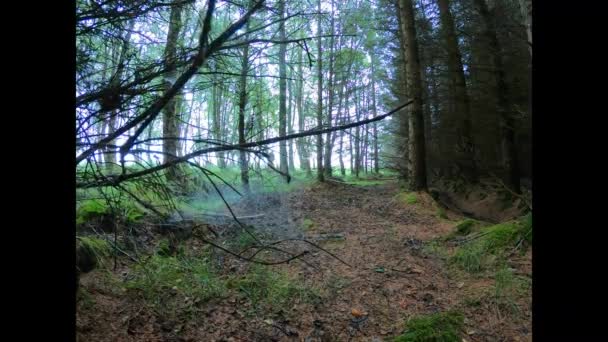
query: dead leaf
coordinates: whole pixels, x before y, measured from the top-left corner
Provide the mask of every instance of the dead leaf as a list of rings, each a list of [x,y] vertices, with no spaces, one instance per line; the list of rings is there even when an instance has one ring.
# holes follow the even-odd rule
[[[402,309],[406,309],[407,305],[408,305],[406,299],[402,299],[399,303],[399,304]]]
[[[351,310],[351,314],[355,317],[361,317],[367,315],[367,313],[361,310],[354,308]]]

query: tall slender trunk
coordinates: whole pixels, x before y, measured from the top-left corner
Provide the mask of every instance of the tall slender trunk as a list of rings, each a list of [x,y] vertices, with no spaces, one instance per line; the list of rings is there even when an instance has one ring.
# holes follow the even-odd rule
[[[357,126],[355,129],[355,139],[354,143],[355,147],[355,151],[354,172],[356,177],[359,177],[360,167],[360,127],[362,126]],[[359,93],[357,90],[357,82],[355,82],[354,90],[355,110],[356,121],[360,121],[360,102]]]
[[[178,38],[182,23],[182,5],[175,5],[171,7],[169,28],[167,36],[167,41],[164,52],[164,64],[170,71],[165,75],[164,82],[165,92],[171,88],[177,77],[177,72],[175,68]],[[163,163],[169,163],[177,157],[177,141],[179,133],[177,125],[178,113],[178,95],[171,98],[163,110],[163,144]],[[167,180],[174,180],[178,177],[177,168],[171,167],[167,169]]]
[[[505,184],[513,191],[517,193],[521,193],[518,165],[518,157],[515,142],[515,135],[514,131],[515,121],[513,118],[511,105],[507,95],[509,90],[506,81],[505,73],[503,64],[501,47],[497,37],[495,25],[495,9],[489,10],[485,0],[474,0],[485,27],[483,33],[489,44],[491,55],[492,55],[497,85],[496,89],[497,105],[497,110],[501,119],[500,125],[501,135],[501,143],[503,167],[505,171],[504,180]]]
[[[246,144],[245,127],[245,116],[248,99],[247,90],[247,74],[249,70],[249,45],[245,44],[243,48],[241,66],[241,72],[239,86],[239,97],[238,120],[238,144]],[[246,151],[240,150],[239,153],[239,161],[241,173],[241,181],[245,192],[249,193],[250,189],[249,184],[249,175],[248,171],[249,167]],[[250,28],[248,23],[246,26],[246,31]]]
[[[323,117],[322,108],[322,81],[323,77],[322,70],[322,41],[321,34],[322,36],[321,13],[321,0],[318,0],[318,11],[319,13],[317,29],[318,38],[317,42],[318,52],[317,60],[318,72],[317,74],[318,78],[318,95],[317,112],[317,127],[320,129],[322,126],[322,115]],[[324,176],[322,163],[323,159],[323,138],[321,133],[315,137],[317,137],[317,181],[324,182]]]
[[[377,116],[376,96],[375,75],[375,56],[372,52],[371,61],[371,82],[372,90],[371,88],[372,102],[372,109],[373,117]],[[372,127],[373,131],[373,155],[374,171],[377,175],[379,172],[379,166],[378,143],[378,139],[377,122],[374,122]]]
[[[328,98],[328,102],[326,116],[326,126],[331,128],[332,124],[334,85],[335,78],[334,71],[334,34],[335,30],[334,13],[334,1],[332,0],[331,3],[330,26],[331,28],[329,62],[329,67]],[[325,177],[332,177],[332,171],[331,161],[332,151],[332,133],[328,132],[326,135],[326,140],[324,156],[324,167],[323,169]]]
[[[409,151],[410,173],[410,190],[414,191],[427,190],[427,185],[425,150],[424,127],[422,100],[422,92],[420,75],[419,52],[418,43],[416,35],[415,20],[413,5],[411,0],[400,0],[402,13],[403,30],[407,44],[406,50],[407,54],[406,68],[408,97],[414,101],[409,108]]]
[[[300,48],[298,51],[298,68],[297,66],[298,74],[296,104],[298,116],[298,128],[300,132],[305,131],[305,115],[303,111],[303,71],[302,66],[303,60],[302,51]],[[305,170],[307,178],[312,176],[309,158],[308,148],[306,138],[298,138],[296,141],[296,146],[299,151],[300,159],[300,168]]]
[[[131,20],[122,40],[122,44],[118,50],[113,50],[119,53],[116,69],[109,82],[109,89],[115,89],[119,87],[125,69],[128,49],[129,49],[131,33],[135,23],[135,20]],[[108,135],[114,134],[117,126],[117,119],[120,111],[118,109],[110,111],[109,120],[107,125]],[[116,154],[112,148],[104,148],[104,160],[109,170],[117,163]],[[109,143],[114,145],[114,140]]]
[[[468,96],[461,54],[458,45],[453,18],[449,8],[449,0],[438,0],[438,4],[443,36],[447,52],[448,59],[447,60],[450,90],[450,99],[454,109],[453,113],[449,113],[455,118],[454,123],[456,127],[456,148],[457,152],[456,161],[460,169],[460,171],[467,181],[472,182],[477,182],[477,170],[474,158],[474,143],[472,135],[472,127],[469,96]]]
[[[279,136],[286,136],[286,44],[280,44],[279,49],[279,73],[280,77],[279,82]],[[279,142],[280,152],[280,169],[285,175],[285,181],[289,182],[288,170],[287,149],[286,141]],[[286,39],[285,26],[285,22],[281,21],[279,25],[279,32],[280,40],[283,41]],[[285,18],[285,0],[279,0],[278,5],[281,20]]]
[[[213,85],[212,86],[212,100],[213,108],[212,112],[213,116],[212,125],[213,136],[217,141],[221,141],[223,137],[221,127],[222,129],[221,120],[221,104],[222,92],[218,82],[217,75],[213,73],[212,78]],[[224,152],[216,152],[217,164],[219,168],[225,168],[226,166],[224,155]]]
[[[289,78],[287,81],[288,98],[287,119],[287,134],[294,134],[293,127],[294,116],[293,104],[292,106],[294,95],[293,91],[292,78],[293,74],[290,70],[289,74]],[[287,140],[288,148],[288,168],[290,172],[295,171],[294,160],[293,139]]]

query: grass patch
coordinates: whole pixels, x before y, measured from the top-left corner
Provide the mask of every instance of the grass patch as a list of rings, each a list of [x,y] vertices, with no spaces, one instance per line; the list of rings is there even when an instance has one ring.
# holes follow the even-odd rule
[[[531,242],[532,231],[531,218],[526,216],[520,219],[483,228],[479,231],[477,236],[472,236],[471,240],[459,247],[450,259],[451,262],[470,273],[477,273],[487,269],[494,269],[502,265],[507,254],[515,247],[522,244],[523,240]],[[466,231],[470,228],[462,228]],[[457,227],[455,233],[459,231]]]
[[[447,213],[446,212],[444,208],[440,207],[438,207],[437,211],[436,215],[437,213],[438,218],[443,219],[448,219]]]
[[[432,240],[426,243],[425,243],[422,249],[422,253],[425,255],[430,256],[438,256],[439,258],[446,259],[449,257],[449,253],[446,247],[438,240]]]
[[[397,195],[398,199],[403,203],[412,205],[417,203],[418,201],[417,194],[413,192],[402,192],[398,194]]]
[[[301,284],[301,282],[288,276],[286,273],[274,271],[268,267],[262,265],[254,264],[249,271],[244,277],[231,281],[229,287],[237,289],[241,295],[248,299],[252,304],[252,314],[261,309],[272,314],[288,309],[295,302],[316,302],[320,297],[316,289]]]
[[[226,293],[226,283],[212,268],[206,259],[190,258],[164,257],[159,255],[153,255],[147,261],[136,266],[133,271],[132,278],[126,284],[126,288],[140,295],[157,309],[165,313],[178,312],[191,313],[194,306],[215,297],[223,297]]]
[[[520,312],[519,306],[517,304],[517,299],[523,296],[529,296],[531,284],[530,279],[515,276],[512,271],[512,270],[507,267],[502,267],[495,273],[494,299],[499,308],[503,310],[506,310],[513,314],[516,314]]]
[[[401,335],[395,338],[393,342],[425,342],[429,341],[444,342],[453,342],[460,341],[460,335],[464,322],[464,316],[455,310],[446,312],[413,317],[406,324],[406,331]]]
[[[315,225],[313,221],[310,219],[307,218],[303,220],[302,226],[304,231],[308,231],[313,229]]]
[[[105,240],[92,237],[80,237],[80,236],[76,238],[79,240],[79,246],[82,250],[80,252],[80,258],[87,258],[95,264],[101,266],[105,266],[105,262],[104,260],[112,255],[112,249],[109,243]]]

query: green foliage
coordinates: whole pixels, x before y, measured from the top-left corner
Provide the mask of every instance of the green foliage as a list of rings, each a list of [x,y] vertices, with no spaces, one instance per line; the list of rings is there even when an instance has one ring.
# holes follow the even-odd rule
[[[416,193],[412,192],[402,192],[397,195],[397,196],[400,201],[404,203],[412,205],[413,204],[417,203],[418,200],[417,197]]]
[[[456,252],[451,258],[451,262],[457,265],[468,272],[472,273],[476,273],[482,271],[484,267],[483,263],[485,261],[484,257],[486,252],[483,245],[475,243],[470,245],[459,248]]]
[[[133,270],[132,279],[127,282],[126,287],[139,294],[147,301],[160,309],[170,309],[180,304],[180,310],[190,311],[198,303],[207,301],[212,298],[224,296],[226,292],[225,283],[209,264],[206,259],[190,258],[164,257],[159,255],[153,255],[146,262],[138,264]]]
[[[302,225],[303,225],[303,229],[306,231],[310,230],[314,228],[315,224],[311,219],[306,218],[305,220],[304,218]]]
[[[316,289],[309,287],[281,272],[276,272],[267,267],[262,265],[254,264],[246,275],[242,278],[234,280],[231,285],[239,290],[240,293],[250,300],[253,305],[254,309],[262,308],[267,310],[272,313],[276,313],[289,307],[294,301],[309,302],[313,302],[319,300],[319,295]]]
[[[394,339],[394,342],[460,342],[460,331],[463,327],[464,321],[464,316],[455,310],[446,312],[414,317],[409,320],[406,324],[406,331],[401,335]]]
[[[516,313],[519,312],[519,308],[516,302],[516,299],[521,296],[529,296],[530,286],[530,280],[522,277],[516,277],[511,269],[505,266],[498,270],[495,275],[494,298],[497,305],[501,308],[506,309],[512,313]]]
[[[465,219],[457,224],[455,227],[455,232],[460,235],[466,235],[470,233],[471,233],[473,227],[477,222],[476,220],[470,219]]]
[[[439,240],[432,240],[426,243],[425,243],[422,249],[422,253],[429,256],[434,255],[439,257],[443,259],[448,258],[449,254],[448,255],[448,251]]]
[[[448,217],[446,212],[444,208],[440,207],[438,207],[437,212],[437,216],[442,219],[448,219]]]
[[[171,245],[168,239],[161,239],[158,243],[157,247],[156,248],[156,253],[160,256],[166,257],[171,256],[172,252],[172,250]]]
[[[532,235],[531,218],[525,217],[520,219],[483,228],[478,233],[477,237],[473,236],[471,241],[459,247],[451,258],[451,262],[457,265],[468,272],[475,273],[501,265],[504,260],[505,254],[513,249],[523,239],[527,241],[528,237]]]
[[[100,199],[84,200],[77,209],[76,214],[76,224],[82,224],[91,219],[105,214],[110,210],[104,200]]]
[[[83,194],[81,191],[80,196],[87,197],[95,197],[90,199],[82,199],[78,204],[76,212],[76,223],[81,224],[104,215],[112,214],[112,208],[106,199],[102,198],[99,198],[100,194],[98,190],[89,190]],[[115,202],[114,207],[114,213],[117,217],[121,217],[125,223],[134,223],[140,220],[145,215],[145,211],[141,206],[131,199],[118,195],[114,188],[107,198],[113,198]]]
[[[245,231],[241,231],[237,236],[233,244],[238,248],[241,250],[248,248],[256,244],[256,241],[252,235]]]
[[[95,257],[98,265],[103,265],[104,259],[112,255],[112,250],[110,244],[106,240],[90,237],[76,237],[80,242],[81,248],[85,249],[85,253],[86,253]]]

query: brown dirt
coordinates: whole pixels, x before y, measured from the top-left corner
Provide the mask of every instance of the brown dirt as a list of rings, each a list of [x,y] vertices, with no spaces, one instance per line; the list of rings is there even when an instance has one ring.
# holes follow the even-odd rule
[[[341,241],[323,241],[318,243],[348,263],[350,267],[323,252],[304,244],[292,243],[282,245],[293,252],[311,250],[305,258],[316,269],[298,261],[276,267],[287,271],[308,284],[324,289],[325,295],[320,304],[297,303],[271,322],[264,312],[247,315],[249,303],[234,296],[206,303],[195,318],[187,322],[167,321],[155,314],[140,300],[119,291],[96,287],[102,282],[100,270],[84,275],[81,284],[90,294],[94,304],[78,304],[77,332],[79,341],[379,341],[401,334],[405,321],[413,315],[437,312],[455,308],[463,312],[466,318],[463,336],[467,341],[531,341],[531,298],[525,298],[517,303],[521,310],[518,314],[507,313],[492,302],[493,279],[450,273],[444,260],[423,251],[424,242],[449,233],[454,225],[453,221],[438,218],[432,198],[425,194],[417,194],[417,204],[406,204],[397,195],[399,191],[396,182],[383,185],[362,187],[337,184],[320,184],[288,193],[282,198],[281,205],[289,209],[290,220],[299,225],[305,218],[315,223],[303,236],[312,237],[325,233],[340,233],[346,238]],[[510,265],[521,274],[531,274],[529,253],[524,256],[514,257]],[[465,305],[465,298],[479,298],[479,305]],[[364,312],[363,318],[353,317],[353,309]],[[230,259],[229,264],[243,266],[240,261]],[[449,218],[459,218],[453,213],[449,213]]]

